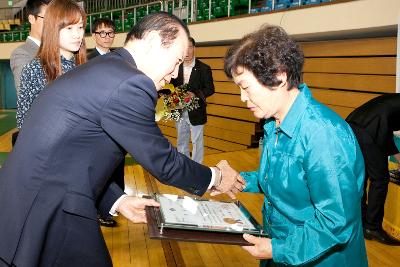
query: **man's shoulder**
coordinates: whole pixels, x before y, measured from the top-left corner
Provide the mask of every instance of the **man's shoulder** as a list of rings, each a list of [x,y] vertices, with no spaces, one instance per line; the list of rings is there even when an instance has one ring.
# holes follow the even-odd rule
[[[196,66],[201,69],[206,70],[211,70],[211,67],[207,64],[196,58],[195,65]]]
[[[27,41],[23,44],[22,44],[19,46],[12,52],[11,57],[12,58],[18,55],[22,54],[33,57],[35,56],[39,48],[36,44],[33,44],[28,41]]]
[[[96,48],[94,48],[87,56],[87,57],[89,60],[94,58],[100,55]]]

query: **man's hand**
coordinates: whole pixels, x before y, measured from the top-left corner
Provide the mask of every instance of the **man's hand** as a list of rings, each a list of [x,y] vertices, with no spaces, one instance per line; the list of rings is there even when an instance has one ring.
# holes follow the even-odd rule
[[[126,196],[128,197],[123,198],[119,204],[117,208],[117,211],[132,222],[137,223],[147,222],[145,210],[146,205],[147,206],[153,206],[158,207],[161,205],[153,199],[148,199],[130,196]]]
[[[228,195],[233,199],[235,199],[235,194],[242,191],[245,185],[245,183],[244,179],[240,176],[238,172],[231,167],[226,160],[222,160],[216,165],[221,172],[222,174],[221,181],[212,188],[211,196],[214,196],[222,193],[226,193]]]
[[[271,239],[268,238],[256,237],[252,235],[248,234],[243,234],[243,238],[250,243],[254,244],[254,246],[243,246],[242,248],[249,252],[251,255],[258,259],[271,259],[272,257],[272,250]]]

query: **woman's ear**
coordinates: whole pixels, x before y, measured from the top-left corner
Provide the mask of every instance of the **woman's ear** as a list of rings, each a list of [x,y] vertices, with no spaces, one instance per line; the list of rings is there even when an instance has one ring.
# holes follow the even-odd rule
[[[286,72],[282,72],[282,73],[277,74],[277,79],[281,81],[281,82],[278,86],[279,88],[280,86],[280,88],[285,86],[287,83],[287,76]]]

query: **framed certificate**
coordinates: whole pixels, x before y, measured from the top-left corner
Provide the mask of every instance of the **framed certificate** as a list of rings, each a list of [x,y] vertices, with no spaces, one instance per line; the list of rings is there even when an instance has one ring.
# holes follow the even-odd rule
[[[244,206],[238,201],[233,202],[213,201],[202,199],[191,198],[186,196],[181,196],[165,194],[156,194],[154,199],[161,204],[160,208],[147,208],[147,214],[150,232],[151,236],[153,231],[153,238],[170,239],[199,242],[245,245],[250,245],[242,237],[243,232],[258,236],[266,236],[262,229],[261,225],[257,222]]]

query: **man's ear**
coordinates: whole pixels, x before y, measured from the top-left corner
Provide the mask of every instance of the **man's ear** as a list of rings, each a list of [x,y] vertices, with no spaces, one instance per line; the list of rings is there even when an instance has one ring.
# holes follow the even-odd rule
[[[282,73],[277,74],[277,79],[281,81],[281,83],[277,86],[280,87],[284,87],[287,83],[287,76],[286,72],[282,72]]]
[[[30,24],[35,24],[37,19],[34,15],[30,14],[29,16],[28,14],[28,20]]]

